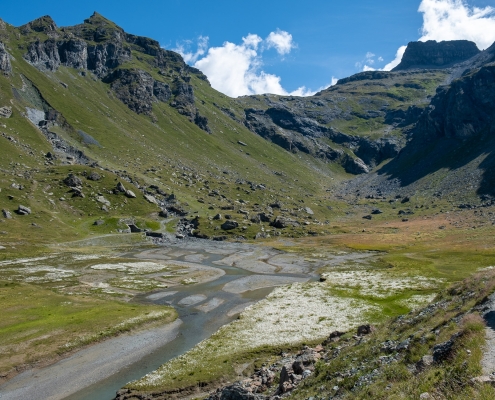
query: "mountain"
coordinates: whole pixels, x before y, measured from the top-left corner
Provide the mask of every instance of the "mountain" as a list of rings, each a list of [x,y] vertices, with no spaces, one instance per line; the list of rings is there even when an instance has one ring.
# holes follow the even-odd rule
[[[3,196],[0,206],[12,215],[22,205],[33,208],[37,216],[43,215],[45,226],[57,227],[45,238],[52,241],[54,232],[70,236],[115,231],[115,224],[91,225],[97,219],[122,221],[140,217],[149,225],[161,221],[157,214],[194,217],[193,234],[199,237],[264,237],[260,224],[279,226],[285,234],[298,236],[325,229],[307,229],[308,221],[326,222],[357,199],[372,196],[414,195],[419,189],[432,198],[448,194],[449,201],[480,203],[492,197],[493,79],[494,46],[480,53],[475,44],[468,41],[409,43],[401,64],[392,72],[366,71],[341,80],[334,86],[309,97],[264,95],[230,98],[214,90],[202,72],[187,65],[179,54],[162,48],[155,40],[130,34],[96,12],[78,26],[60,27],[47,15],[20,27],[0,23],[0,100],[3,143],[0,165],[4,192],[16,200]],[[211,219],[226,212],[237,214],[227,230],[222,228],[223,218]],[[141,194],[131,200],[114,187],[119,183]],[[82,181],[77,189],[62,182],[70,173]],[[83,178],[101,172],[115,184]],[[66,224],[73,213],[79,215],[76,225]],[[97,201],[108,194],[110,206]],[[23,226],[33,216],[15,220]],[[126,223],[118,223],[119,229],[127,230]],[[25,205],[17,201],[19,192]]]

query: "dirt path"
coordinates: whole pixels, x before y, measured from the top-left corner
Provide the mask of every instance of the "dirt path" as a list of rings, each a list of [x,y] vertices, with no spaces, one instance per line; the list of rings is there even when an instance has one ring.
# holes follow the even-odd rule
[[[486,323],[486,344],[484,350],[482,362],[483,375],[487,376],[491,376],[495,375],[495,294],[493,294],[489,297],[490,301],[488,304],[489,308],[483,316]]]
[[[150,330],[120,336],[95,345],[80,351],[72,356],[46,368],[29,370],[17,376],[0,387],[0,400],[18,400],[35,399],[56,400],[63,399],[80,390],[106,377],[117,373],[121,370],[174,339],[177,335],[182,321],[177,320],[170,324]]]

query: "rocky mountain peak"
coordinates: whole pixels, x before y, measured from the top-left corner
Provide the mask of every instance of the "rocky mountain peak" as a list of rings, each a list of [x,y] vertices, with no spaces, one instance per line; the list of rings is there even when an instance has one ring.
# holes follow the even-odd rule
[[[29,33],[33,31],[36,32],[41,32],[46,33],[53,32],[57,30],[57,26],[53,19],[47,15],[42,17],[41,17],[30,22],[26,24],[21,27],[21,31],[24,33]]]
[[[407,47],[401,62],[393,71],[411,69],[436,69],[449,67],[456,63],[464,61],[476,55],[480,52],[475,43],[467,40],[444,41],[440,42],[431,40],[424,42],[410,42]]]

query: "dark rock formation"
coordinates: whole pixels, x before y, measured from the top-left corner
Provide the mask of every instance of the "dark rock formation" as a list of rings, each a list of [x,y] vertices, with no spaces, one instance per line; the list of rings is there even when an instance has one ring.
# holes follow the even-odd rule
[[[495,65],[487,65],[474,72],[454,81],[450,86],[438,89],[436,94],[427,110],[421,117],[417,127],[418,132],[422,132],[431,138],[435,137],[458,138],[463,139],[482,134],[491,135],[495,133]]]
[[[108,82],[118,98],[132,110],[139,114],[150,114],[152,110],[152,105],[154,98],[153,92],[154,90],[155,82],[152,76],[148,73],[144,71],[136,69],[117,69],[102,80],[107,84]]]
[[[401,62],[393,71],[420,68],[426,69],[439,68],[444,68],[466,60],[476,55],[480,52],[475,43],[470,41],[464,40],[446,41],[438,42],[430,40],[426,42],[410,42],[407,47]]]
[[[8,74],[12,71],[11,63],[10,60],[10,56],[6,50],[5,47],[4,43],[0,42],[0,71],[3,71],[3,73]]]

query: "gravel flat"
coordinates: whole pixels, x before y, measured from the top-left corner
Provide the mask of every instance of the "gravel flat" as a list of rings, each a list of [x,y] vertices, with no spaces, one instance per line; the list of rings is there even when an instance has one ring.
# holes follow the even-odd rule
[[[33,369],[20,374],[0,387],[0,400],[20,400],[33,399],[56,400],[63,399],[89,386],[117,373],[127,366],[134,363],[174,339],[177,335],[182,322],[179,318],[173,323],[160,327],[124,335],[103,342],[82,350],[70,357],[42,369]]]

